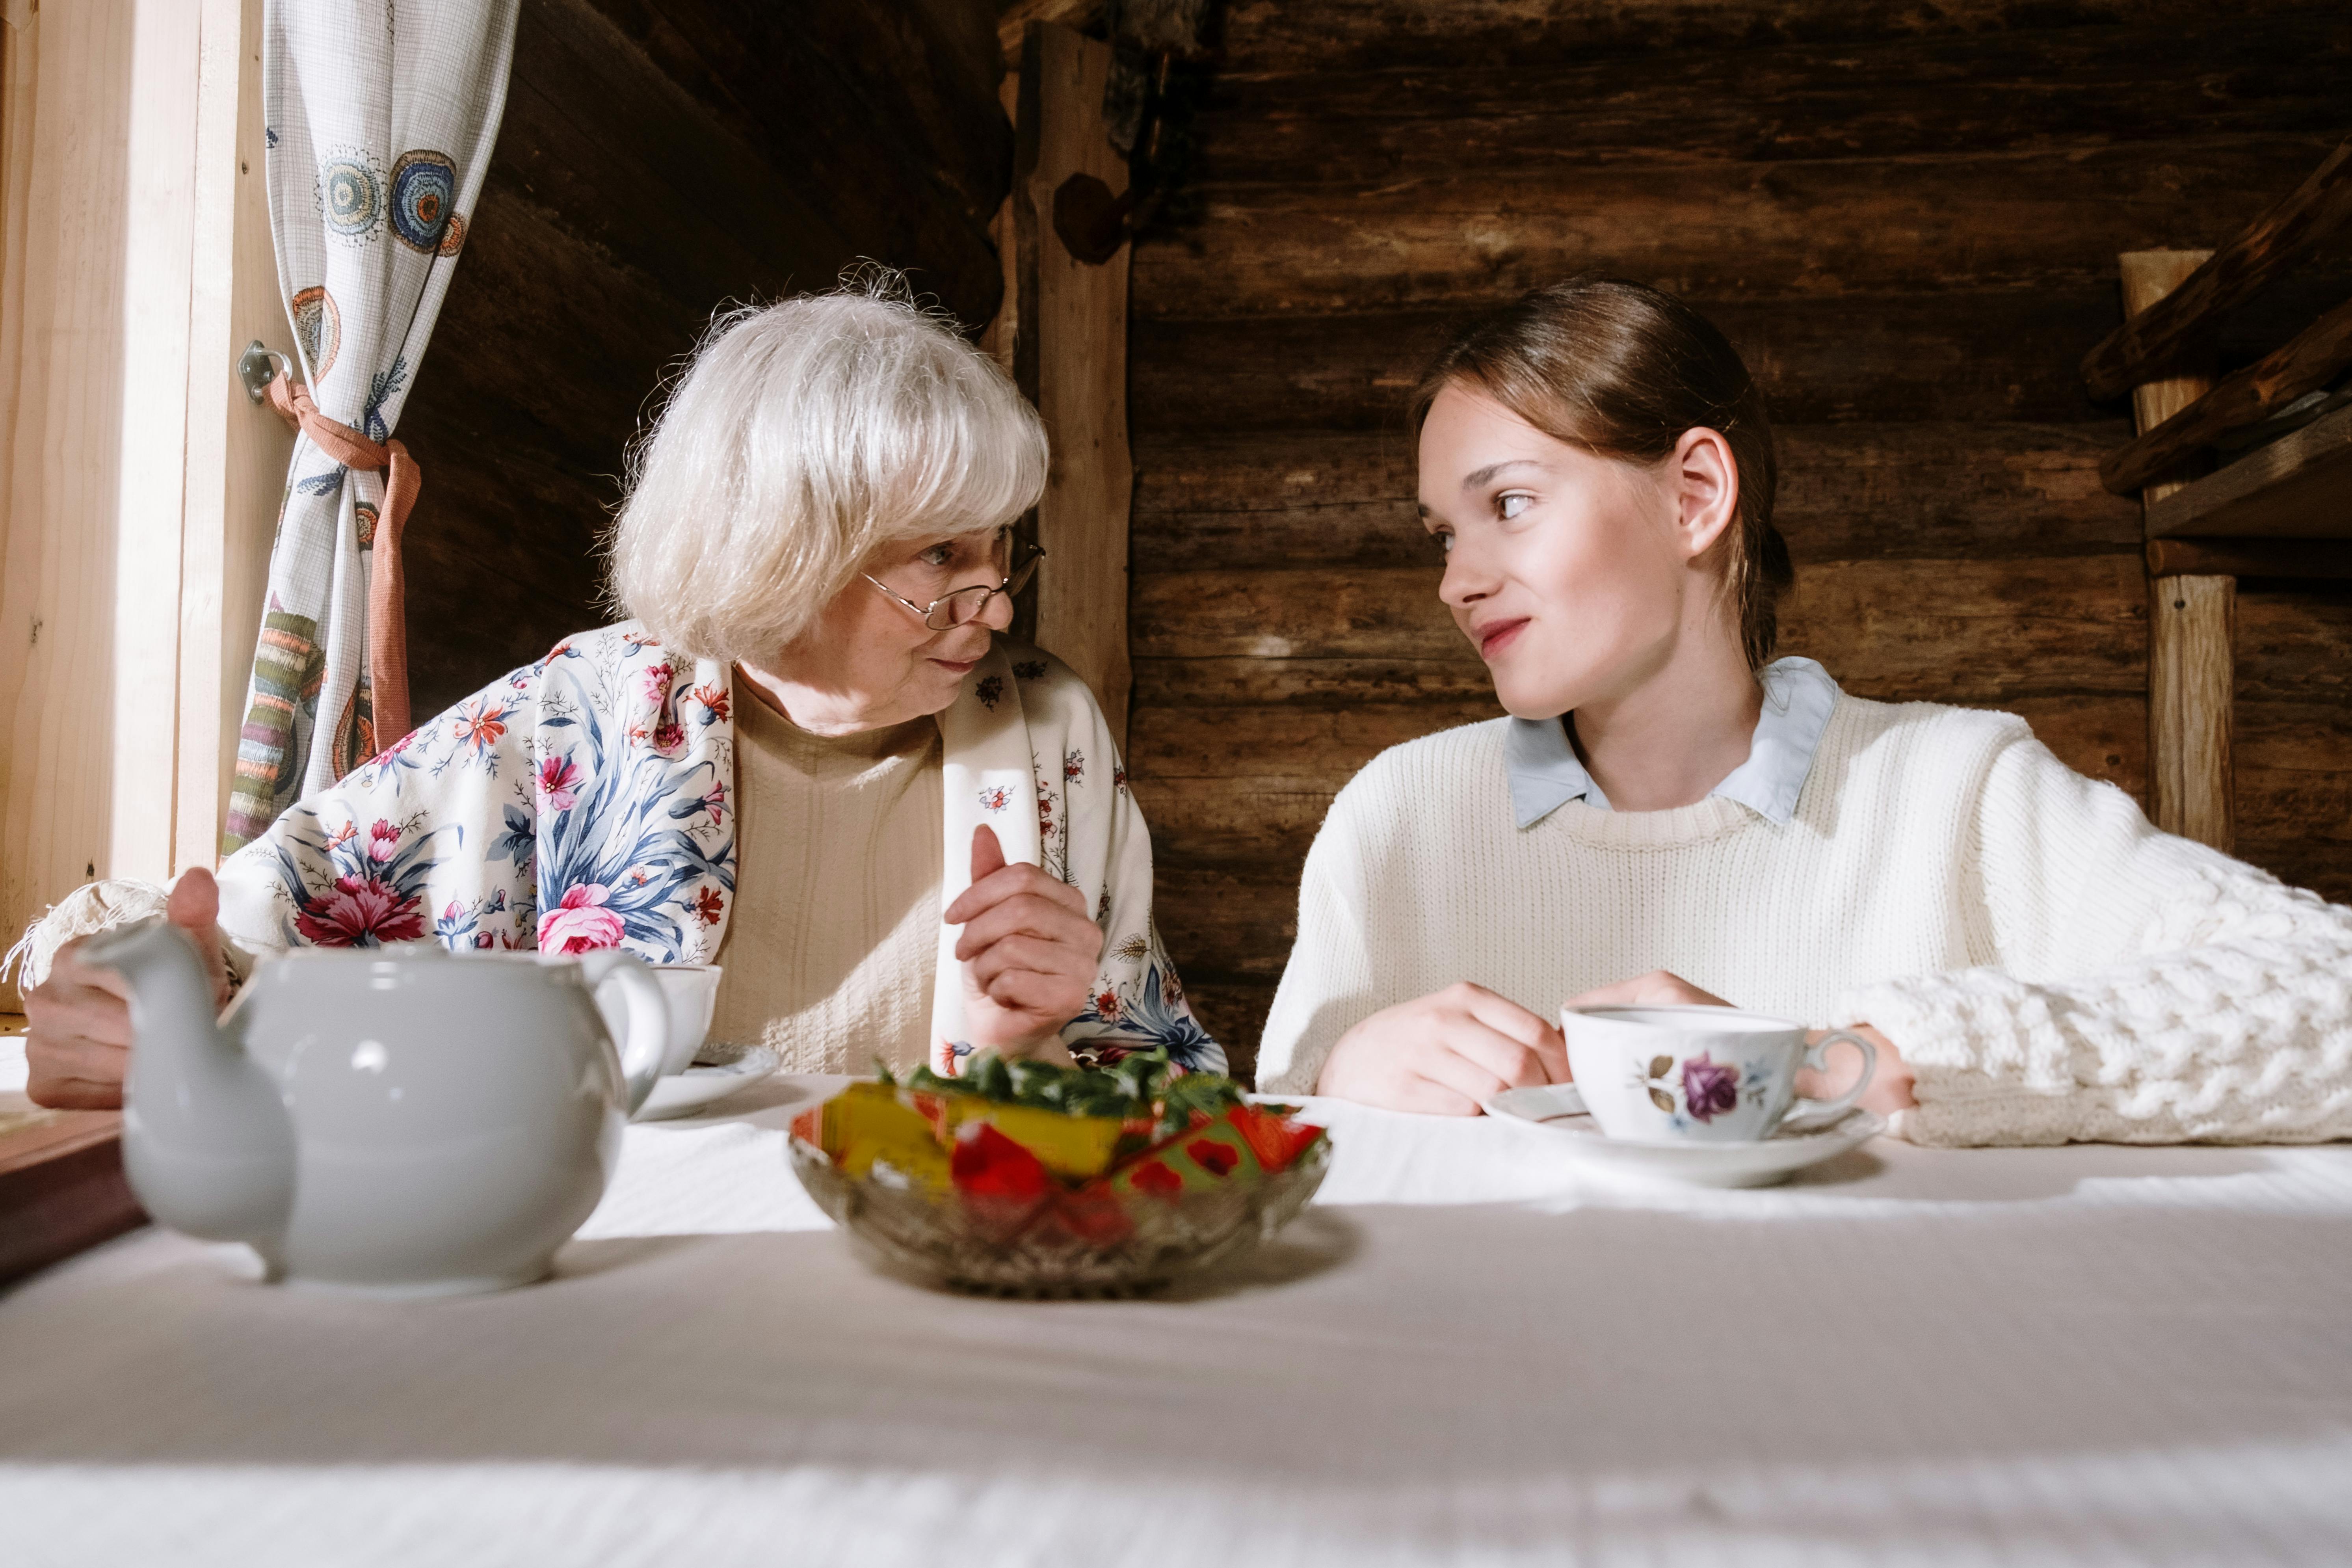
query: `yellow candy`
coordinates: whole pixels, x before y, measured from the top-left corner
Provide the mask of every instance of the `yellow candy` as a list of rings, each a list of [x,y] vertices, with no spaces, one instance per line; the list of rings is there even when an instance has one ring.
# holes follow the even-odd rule
[[[839,1169],[853,1180],[867,1177],[877,1160],[906,1176],[914,1185],[934,1192],[946,1192],[950,1184],[949,1152],[940,1142],[929,1120],[903,1101],[896,1089],[877,1083],[855,1083],[824,1107],[823,1146]]]
[[[940,1095],[943,1130],[951,1139],[957,1127],[982,1121],[1030,1151],[1050,1172],[1071,1180],[1083,1181],[1101,1173],[1111,1163],[1126,1124],[1117,1118],[1071,1116],[1060,1111],[997,1102],[974,1095]]]

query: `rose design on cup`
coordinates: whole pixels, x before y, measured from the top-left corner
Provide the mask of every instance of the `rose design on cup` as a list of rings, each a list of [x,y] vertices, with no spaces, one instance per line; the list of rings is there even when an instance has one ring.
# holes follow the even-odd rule
[[[1738,1101],[1738,1068],[1733,1064],[1714,1062],[1708,1053],[1702,1053],[1685,1061],[1682,1068],[1683,1096],[1687,1110],[1693,1118],[1704,1123],[1736,1109]]]

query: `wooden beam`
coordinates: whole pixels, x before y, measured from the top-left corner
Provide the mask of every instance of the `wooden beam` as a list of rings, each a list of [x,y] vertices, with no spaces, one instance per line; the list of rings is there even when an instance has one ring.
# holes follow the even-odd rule
[[[2158,827],[2230,852],[2234,844],[2234,791],[2231,748],[2234,697],[2233,662],[2235,577],[2213,574],[2151,576],[2148,590],[2148,706],[2151,815]],[[2190,251],[2145,251],[2124,254],[2118,258],[2127,321],[2139,318],[2203,269],[2211,254]],[[2136,421],[2143,432],[2154,429],[2211,389],[2210,377],[2180,374],[2142,384],[2132,390]],[[2180,486],[2165,482],[2146,488],[2143,505],[2150,509]]]
[[[2352,579],[2352,540],[2210,539],[2156,539],[2147,542],[2146,556],[2151,576],[2215,575],[2316,580]]]
[[[2234,850],[2233,678],[2236,580],[2233,576],[2198,574],[2152,578],[2149,677],[2151,783],[2157,826],[2228,852]]]
[[[1784,45],[1763,55],[1738,49],[1667,49],[1628,57],[1583,57],[1552,67],[1529,67],[1503,50],[1480,63],[1270,75],[1220,74],[1213,98],[1192,125],[1199,148],[1187,177],[1202,183],[1448,181],[1475,171],[1514,170],[1567,180],[1601,166],[1644,163],[1668,182],[1702,162],[1769,166],[1812,159],[1948,159],[1957,155],[2336,131],[2345,123],[2343,83],[2352,66],[2352,33],[2338,16],[2314,12],[2254,20],[2217,12],[2189,26],[2134,27],[2126,45],[2110,27],[2050,28],[2027,42],[2000,30],[1964,35],[1925,48],[1917,39]]]
[[[2120,496],[2139,489],[2228,432],[2260,423],[2306,394],[2328,386],[2352,360],[2352,300],[2321,317],[2279,350],[2219,381],[2209,392],[2107,458],[2102,464],[2102,480],[2109,490]]]
[[[2206,535],[2315,539],[2352,537],[2352,405],[2337,410],[2189,484],[2165,487],[2165,496],[2148,508],[2147,526],[2150,536]]]
[[[2090,401],[2073,368],[2073,345],[2092,342],[2116,313],[2113,281],[2074,289],[2011,289],[1891,295],[1699,301],[1758,378],[1777,426],[1859,421],[2081,424],[2116,417]],[[1139,253],[1131,344],[1133,422],[1138,434],[1286,430],[1402,432],[1405,395],[1462,317],[1458,310],[1161,320],[1139,274],[1160,246],[1149,241]],[[2266,306],[2246,313],[2268,328],[2272,319]],[[2262,348],[2282,342],[2294,328],[2284,325]]]
[[[2136,311],[2083,360],[2084,383],[2095,397],[2110,398],[2155,374],[2169,370],[2196,350],[2198,338],[2220,314],[2246,300],[2306,255],[2318,241],[2352,216],[2352,140],[2346,141],[2287,197],[2264,213],[2144,312]]]
[[[2144,693],[2146,590],[2143,563],[2133,553],[2035,558],[1880,559],[1808,563],[1781,607],[1781,647],[1848,672],[1854,689],[1874,698],[1999,704],[2034,695]],[[1298,660],[1380,661],[1401,669],[1452,667],[1449,681],[1477,681],[1475,657],[1437,596],[1441,571],[1433,562],[1419,568],[1213,569],[1137,577],[1133,596],[1133,646],[1137,659],[1232,659],[1276,682]],[[1182,685],[1162,674],[1154,683],[1163,691]]]
[[[2077,28],[2121,53],[2136,48],[2142,32],[2210,24],[2217,11],[2211,0],[2073,0],[2063,5],[2019,5],[2015,0],[1943,0],[1934,5],[1869,3],[1844,0],[1349,0],[1341,5],[1257,2],[1230,5],[1223,41],[1233,72],[1282,72],[1475,66],[1505,59],[1521,68],[1672,51],[1734,50],[1767,72],[1776,47],[1910,40],[1930,52],[1955,38],[1990,34],[2031,49],[2063,26]],[[2231,19],[2244,22],[2313,11],[2312,0],[2232,0]]]
[[[8,8],[9,58],[0,199],[6,238],[0,255],[0,931],[14,932],[90,876],[169,877],[173,868],[181,623],[191,384],[204,375],[193,345],[202,7],[98,0],[83,5]]]
[[[1774,423],[1780,473],[1774,517],[1800,563],[1882,556],[1977,558],[2132,552],[2143,540],[2140,505],[2107,493],[2098,480],[2098,461],[2126,425],[2074,426],[2000,422]],[[1435,548],[1416,516],[1412,437],[1402,427],[1382,432],[1261,432],[1208,437],[1139,437],[1130,568],[1138,575],[1194,568],[1208,555],[1230,566],[1430,564]]]
[[[1072,175],[1091,174],[1118,195],[1128,184],[1125,164],[1108,142],[1101,110],[1112,51],[1067,27],[1038,24],[1030,29],[1023,65],[1015,177],[1015,213],[1023,272],[1016,361],[1048,430],[1052,452],[1047,485],[1037,510],[1037,540],[1048,552],[1037,590],[1036,639],[1089,682],[1123,748],[1131,684],[1128,642],[1128,536],[1133,482],[1127,415],[1127,320],[1129,247],[1123,246],[1106,265],[1090,265],[1070,255],[1053,227],[1055,193]]]
[[[268,406],[253,403],[227,369],[252,341],[293,356],[294,345],[279,289],[266,190],[260,56],[264,0],[203,0],[194,177],[196,212],[190,333],[185,540],[179,610],[179,684],[173,869],[217,861],[257,629],[262,618],[272,542],[293,446],[293,434]]]
[[[2109,288],[2105,257],[2179,237],[2207,245],[2260,217],[2284,169],[2306,166],[2326,144],[2305,133],[2011,152],[1907,160],[1846,157],[1771,163],[1702,161],[1664,169],[1646,160],[1570,169],[1470,168],[1450,175],[1356,183],[1316,181],[1305,170],[1286,181],[1188,186],[1197,218],[1138,247],[1136,289],[1154,315],[1200,317],[1351,312],[1435,307],[1475,309],[1591,268],[1659,284],[1691,300],[1833,299],[1851,314],[1856,295]],[[2051,344],[2052,371],[2072,381],[2073,353]]]

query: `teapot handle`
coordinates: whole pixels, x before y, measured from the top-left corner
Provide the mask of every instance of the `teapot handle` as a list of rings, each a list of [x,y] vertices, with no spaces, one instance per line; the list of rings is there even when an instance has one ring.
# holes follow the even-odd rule
[[[668,1007],[650,968],[633,955],[620,949],[604,949],[580,955],[583,978],[593,992],[602,992],[608,984],[618,985],[627,1013],[624,1037],[615,1041],[626,1092],[626,1107],[632,1115],[644,1105],[659,1078],[667,1051]]]

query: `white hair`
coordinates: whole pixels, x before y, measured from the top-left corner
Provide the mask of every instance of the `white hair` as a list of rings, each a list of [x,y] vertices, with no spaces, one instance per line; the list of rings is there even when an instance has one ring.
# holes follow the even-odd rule
[[[656,425],[633,450],[630,482],[611,538],[613,597],[666,645],[692,657],[727,661],[769,658],[803,637],[880,546],[906,539],[967,534],[1004,524],[1035,504],[1046,479],[1047,441],[1041,419],[995,363],[962,340],[949,320],[917,304],[899,274],[875,267],[851,278],[835,292],[728,311],[716,319]]]

